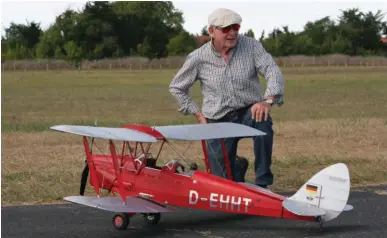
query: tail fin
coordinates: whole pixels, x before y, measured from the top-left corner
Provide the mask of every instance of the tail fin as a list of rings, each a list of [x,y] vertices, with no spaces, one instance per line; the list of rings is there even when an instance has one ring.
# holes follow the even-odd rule
[[[305,204],[305,209],[301,209],[303,212],[312,206],[320,211],[322,216],[323,220],[328,221],[335,218],[343,211],[347,211],[353,208],[351,205],[347,205],[350,189],[350,178],[348,169],[346,165],[342,163],[338,163],[330,166],[322,170],[316,174],[299,189],[295,194],[284,201],[283,206],[294,213],[298,213],[295,205]]]

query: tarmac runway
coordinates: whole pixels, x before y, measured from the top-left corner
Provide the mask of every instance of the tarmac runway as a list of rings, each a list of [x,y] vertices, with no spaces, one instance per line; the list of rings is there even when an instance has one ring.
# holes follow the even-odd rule
[[[387,186],[365,187],[360,191],[352,191],[348,204],[354,205],[354,210],[343,213],[336,219],[324,224],[323,230],[319,229],[318,223],[312,223],[233,214],[195,210],[180,209],[174,213],[163,214],[159,224],[147,227],[141,215],[134,216],[127,230],[121,231],[115,230],[112,224],[113,213],[73,204],[2,207],[1,222],[1,237],[206,237],[210,238],[231,237],[353,237],[387,237]]]

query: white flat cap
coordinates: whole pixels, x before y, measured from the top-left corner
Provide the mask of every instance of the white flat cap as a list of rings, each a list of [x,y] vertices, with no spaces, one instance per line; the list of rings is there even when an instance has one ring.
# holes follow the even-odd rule
[[[234,24],[239,24],[243,21],[242,20],[241,16],[237,13],[229,9],[223,8],[219,8],[214,11],[210,14],[208,18],[208,22],[209,26],[214,26],[225,27]]]

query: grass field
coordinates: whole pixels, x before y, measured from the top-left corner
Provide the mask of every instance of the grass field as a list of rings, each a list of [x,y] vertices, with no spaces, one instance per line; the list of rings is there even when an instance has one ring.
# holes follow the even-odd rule
[[[196,123],[193,117],[182,116],[177,111],[178,107],[168,91],[168,84],[177,70],[131,71],[96,71],[2,72],[2,205],[11,204],[60,201],[65,195],[78,195],[80,178],[84,159],[81,137],[48,131],[49,127],[56,124],[74,124],[93,125],[95,120],[102,126],[120,126],[127,123],[141,123],[153,125]],[[273,170],[275,177],[275,182],[271,189],[275,191],[296,189],[311,176],[323,167],[336,162],[345,162],[349,166],[352,185],[387,183],[387,68],[301,68],[283,70],[286,80],[286,89],[285,104],[280,108],[273,108],[272,115],[274,122],[275,138],[273,156]],[[241,141],[238,154],[249,158],[253,164],[252,143],[248,139]],[[193,161],[202,161],[200,143],[191,144],[186,154]],[[166,149],[161,155],[164,162],[178,155]],[[197,83],[192,90],[193,98],[200,104],[200,91]],[[188,143],[175,143],[183,152],[187,147]],[[248,174],[248,181],[252,179],[254,172],[250,167]]]

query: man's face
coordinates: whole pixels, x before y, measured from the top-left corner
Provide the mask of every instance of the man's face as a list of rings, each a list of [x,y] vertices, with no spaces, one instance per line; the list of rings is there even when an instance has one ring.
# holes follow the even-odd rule
[[[225,48],[232,48],[236,45],[238,33],[240,28],[240,24],[234,24],[229,26],[221,28],[212,26],[210,29],[210,33],[215,37],[214,41],[219,45]]]

